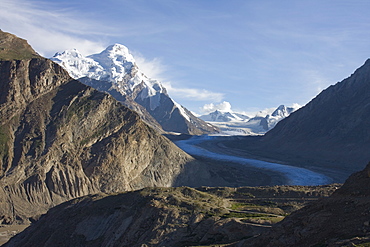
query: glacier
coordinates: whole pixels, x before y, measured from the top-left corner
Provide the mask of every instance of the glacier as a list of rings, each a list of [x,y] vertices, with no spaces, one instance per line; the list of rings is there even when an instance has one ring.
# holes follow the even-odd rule
[[[186,140],[175,141],[175,144],[190,155],[199,156],[221,161],[232,162],[257,168],[279,173],[284,176],[288,180],[287,185],[321,185],[330,184],[332,181],[332,179],[324,175],[304,168],[292,166],[258,160],[223,154],[215,153],[195,145],[208,140],[212,138],[217,138],[217,136],[194,136]]]

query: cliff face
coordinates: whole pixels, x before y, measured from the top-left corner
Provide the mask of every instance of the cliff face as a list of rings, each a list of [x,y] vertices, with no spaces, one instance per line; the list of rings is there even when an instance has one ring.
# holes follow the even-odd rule
[[[176,184],[192,184],[186,173],[181,175],[182,179],[178,177],[186,167],[187,173],[197,173],[199,164],[164,137],[160,135],[141,121],[138,115],[119,103],[109,95],[99,92],[72,79],[68,75],[60,66],[47,59],[38,58],[29,60],[0,61],[0,192],[2,204],[0,218],[7,223],[25,220],[38,214],[45,213],[47,209],[64,201],[87,194],[99,192],[113,192],[137,189],[147,186],[170,186]]]

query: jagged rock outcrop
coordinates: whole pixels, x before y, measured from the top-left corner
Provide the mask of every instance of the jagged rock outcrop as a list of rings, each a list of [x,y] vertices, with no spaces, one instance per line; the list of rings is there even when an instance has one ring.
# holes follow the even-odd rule
[[[1,205],[0,220],[4,223],[24,222],[46,212],[49,208],[67,200],[92,193],[103,192],[108,193],[138,189],[148,186],[198,185],[212,181],[207,170],[198,162],[178,148],[171,142],[140,120],[138,115],[121,104],[109,95],[98,91],[71,78],[63,68],[48,59],[38,57],[32,59],[0,61],[0,199]],[[8,50],[0,49],[0,56]],[[2,32],[2,36],[13,36]],[[31,47],[29,54],[34,52]]]
[[[295,212],[276,225],[269,231],[254,239],[245,240],[234,246],[242,246],[267,247],[272,246],[277,247],[282,246],[286,247],[301,246],[357,246],[357,244],[370,243],[370,195],[369,191],[370,181],[370,162],[367,167],[362,171],[351,175],[342,187],[333,193],[331,197],[322,199]]]

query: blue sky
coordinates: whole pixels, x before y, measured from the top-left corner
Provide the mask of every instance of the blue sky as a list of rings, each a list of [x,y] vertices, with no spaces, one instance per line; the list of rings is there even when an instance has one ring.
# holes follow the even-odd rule
[[[47,57],[51,57],[55,52],[67,49],[76,48],[85,55],[99,52],[110,44],[119,43],[126,45],[133,53],[140,67],[151,77],[159,80],[166,86],[171,97],[184,106],[197,113],[207,110],[229,107],[224,101],[229,102],[234,111],[252,112],[281,105],[305,104],[325,88],[347,77],[370,57],[370,1],[289,0],[273,1],[232,0],[228,1],[208,0],[106,0],[102,1],[88,0],[77,1],[73,0],[45,1],[41,0],[0,0],[0,29],[17,35],[28,40],[35,50]]]

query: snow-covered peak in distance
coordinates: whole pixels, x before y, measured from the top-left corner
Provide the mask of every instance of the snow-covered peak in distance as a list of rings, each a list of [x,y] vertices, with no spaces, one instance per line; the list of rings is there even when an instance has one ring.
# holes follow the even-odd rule
[[[114,86],[122,95],[131,94],[138,85],[142,84],[142,89],[139,96],[143,99],[144,98],[155,96],[161,93],[166,93],[166,91],[159,81],[151,79],[145,76],[136,65],[134,57],[126,46],[119,44],[115,44],[109,46],[99,54],[94,54],[86,57],[80,53],[75,49],[65,51],[61,53],[57,53],[51,59],[64,67],[74,79],[80,79],[85,77],[99,81],[106,81],[112,83]],[[159,100],[158,96],[151,99],[151,108],[154,109],[158,106]]]
[[[247,119],[249,119],[249,117],[245,115],[239,113],[235,113],[226,111],[217,110],[215,111],[210,113],[206,115],[202,115],[200,118],[205,121],[224,122],[239,121],[243,121]]]
[[[97,57],[95,56],[103,55],[108,54],[106,56],[113,58],[117,61],[134,64],[135,62],[133,55],[132,55],[127,47],[121,44],[116,43],[116,44],[108,46],[106,49],[99,54],[97,55],[91,55]]]
[[[219,127],[225,134],[234,135],[260,135],[265,133],[269,130],[273,128],[278,122],[287,117],[293,112],[301,107],[297,104],[292,105],[294,106],[288,107],[281,105],[275,109],[266,109],[258,112],[255,116],[251,118],[243,114],[230,111],[231,112],[217,110],[206,115],[202,115],[200,118],[205,121],[209,122]]]
[[[286,117],[290,115],[290,113],[291,113],[301,107],[299,107],[295,105],[291,107],[286,107],[285,105],[281,105],[270,115],[273,117]]]
[[[104,79],[113,82],[117,83],[123,80],[126,74],[130,73],[132,69],[135,64],[135,59],[129,51],[128,48],[123,45],[116,44],[109,46],[99,54],[94,54],[87,57],[95,61],[104,69],[106,78],[98,78],[98,80]]]

